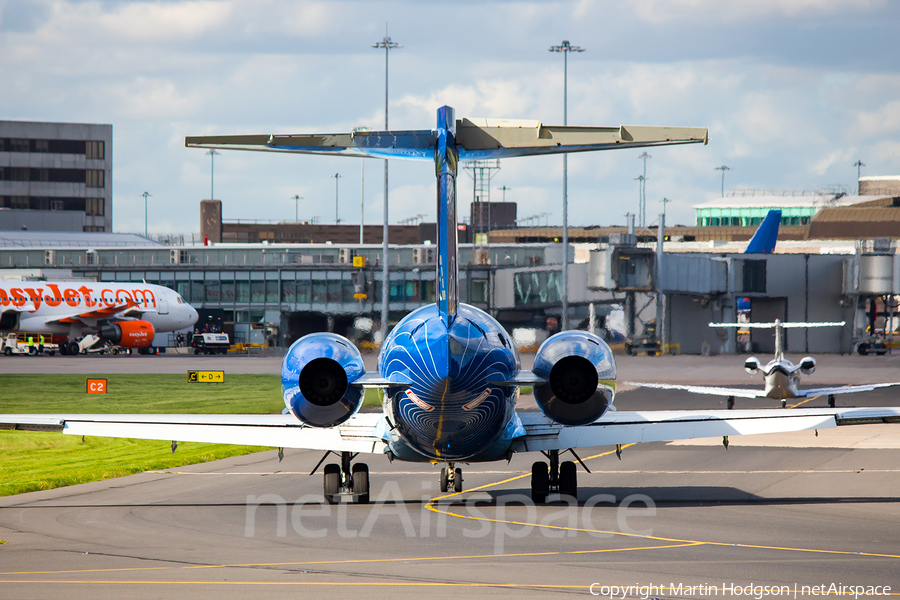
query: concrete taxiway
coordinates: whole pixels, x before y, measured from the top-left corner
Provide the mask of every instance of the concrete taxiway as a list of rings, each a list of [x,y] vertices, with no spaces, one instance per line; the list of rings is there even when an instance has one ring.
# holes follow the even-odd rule
[[[516,455],[510,463],[463,465],[466,491],[461,494],[438,493],[438,466],[390,462],[382,457],[370,457],[373,505],[322,505],[320,475],[307,476],[322,454],[289,450],[280,464],[273,452],[0,499],[0,580],[0,598],[44,597],[91,598],[150,597],[243,598],[248,596],[329,598],[362,595],[375,598],[468,597],[511,598],[567,594],[612,593],[610,586],[640,586],[617,592],[616,597],[688,597],[793,595],[816,598],[811,586],[891,586],[890,594],[900,594],[900,463],[894,426],[865,426],[769,437],[733,438],[727,451],[718,439],[708,446],[658,443],[626,447],[620,462],[610,447],[578,451],[592,474],[580,470],[578,506],[558,501],[535,507],[527,499],[532,455]],[[665,374],[695,374],[693,382],[751,383],[736,358],[665,357],[620,360],[621,377],[666,380]],[[619,410],[716,407],[721,399],[637,388],[618,395]],[[859,357],[876,360],[859,367],[820,368],[814,384],[899,380],[894,357]],[[838,405],[900,405],[899,392],[881,390],[867,394],[839,397]],[[156,357],[127,358],[128,363],[165,365]],[[110,357],[90,371],[105,372],[122,357]],[[743,407],[778,406],[775,401],[753,400]],[[838,368],[856,372],[856,378],[835,379]],[[826,400],[818,397],[803,406],[824,406]]]

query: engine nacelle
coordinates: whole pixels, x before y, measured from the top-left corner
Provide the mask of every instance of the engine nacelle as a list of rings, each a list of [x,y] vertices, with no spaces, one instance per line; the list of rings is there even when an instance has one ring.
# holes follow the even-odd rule
[[[134,321],[121,321],[101,326],[98,333],[99,337],[126,348],[144,348],[148,347],[152,344],[155,333],[154,327],[150,322],[142,320],[136,320]]]
[[[548,382],[534,386],[534,393],[538,406],[545,415],[556,422],[567,425],[583,425],[593,422],[606,412],[614,401],[616,369],[609,346],[595,335],[581,331],[568,331],[552,336],[543,343],[536,354],[532,372]]]
[[[319,427],[331,427],[343,423],[356,413],[362,405],[364,394],[363,388],[349,385],[365,373],[365,367],[360,353],[350,340],[336,334],[323,332],[306,335],[292,344],[283,361],[281,373],[283,396],[286,405],[299,420],[309,425]]]
[[[810,375],[815,372],[816,365],[816,361],[813,357],[809,357],[809,356],[802,359],[798,366],[800,371],[805,375]]]
[[[745,367],[746,372],[752,375],[757,373],[761,366],[760,361],[755,357],[750,357],[745,360],[744,369]]]

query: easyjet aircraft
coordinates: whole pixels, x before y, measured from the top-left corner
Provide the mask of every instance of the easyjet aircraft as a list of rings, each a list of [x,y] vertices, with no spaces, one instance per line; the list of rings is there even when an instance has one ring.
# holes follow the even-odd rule
[[[38,333],[67,335],[68,342],[60,345],[61,354],[78,354],[77,340],[89,333],[94,333],[102,339],[127,348],[145,349],[151,353],[155,353],[152,343],[156,332],[169,332],[191,327],[197,320],[198,314],[177,292],[165,287],[146,283],[21,281],[17,282],[0,282],[0,331],[21,331]]]
[[[511,337],[493,317],[476,307],[459,303],[457,258],[456,183],[459,161],[556,153],[706,142],[707,129],[659,127],[555,127],[532,121],[455,119],[452,107],[440,107],[435,129],[316,135],[206,136],[186,139],[187,146],[428,160],[437,177],[437,302],[412,311],[398,323],[381,347],[377,372],[366,372],[360,352],[349,339],[330,333],[313,333],[296,341],[284,357],[281,372],[284,413],[277,415],[0,415],[0,428],[51,431],[80,435],[242,444],[319,450],[340,455],[340,463],[324,467],[324,496],[330,503],[345,498],[368,503],[370,495],[368,466],[354,460],[361,454],[380,454],[391,460],[441,463],[440,490],[463,490],[462,464],[507,460],[519,452],[542,453],[547,459],[532,464],[531,492],[535,502],[544,502],[552,491],[571,496],[577,495],[576,461],[560,459],[568,452],[578,462],[577,448],[717,436],[808,430],[869,422],[900,421],[900,407],[843,409],[636,411],[616,411],[613,405],[616,388],[616,364],[609,346],[600,338],[585,331],[564,331],[546,339],[535,356],[532,371],[523,370]],[[383,390],[382,412],[358,414],[366,386]],[[515,411],[520,386],[533,387],[540,413]]]

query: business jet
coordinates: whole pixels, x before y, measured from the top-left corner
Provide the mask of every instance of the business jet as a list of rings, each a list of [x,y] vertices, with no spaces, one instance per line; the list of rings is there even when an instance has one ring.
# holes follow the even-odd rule
[[[861,422],[900,421],[900,408],[629,412],[615,410],[616,364],[609,346],[600,338],[584,331],[565,331],[547,338],[537,351],[531,371],[523,370],[512,338],[496,320],[478,308],[458,302],[456,181],[459,161],[707,142],[706,128],[644,127],[555,127],[532,121],[455,119],[452,107],[439,108],[434,130],[355,132],[347,134],[202,136],[185,138],[187,147],[250,150],[426,160],[432,163],[436,176],[437,216],[436,302],[413,311],[401,320],[383,341],[376,371],[366,372],[359,350],[347,339],[331,333],[313,333],[297,340],[287,352],[280,370],[285,411],[279,415],[0,415],[0,428],[57,430],[65,434],[257,445],[318,450],[339,455],[341,462],[325,465],[323,490],[326,501],[369,501],[369,471],[365,463],[353,462],[361,454],[383,455],[392,460],[440,463],[440,490],[463,491],[462,463],[508,460],[517,452],[541,452],[548,459],[532,465],[531,490],[533,500],[544,503],[551,492],[577,496],[577,448],[679,439],[826,428]],[[383,410],[379,413],[358,413],[367,386],[383,390]],[[520,386],[532,386],[540,413],[515,412]],[[573,460],[559,461],[568,452]]]
[[[156,350],[152,345],[155,332],[169,332],[191,327],[197,320],[199,314],[176,291],[159,285],[110,282],[99,283],[36,281],[0,282],[0,332],[15,331],[67,335],[67,342],[59,345],[61,354],[79,354],[78,340],[86,334],[95,334],[98,338],[126,348],[137,349],[144,353],[155,354]]]
[[[733,409],[736,397],[747,398],[769,398],[781,401],[782,408],[786,407],[787,400],[827,395],[829,408],[835,407],[835,395],[864,392],[880,388],[899,386],[900,382],[805,389],[798,389],[800,375],[812,375],[816,368],[816,360],[810,356],[804,357],[797,366],[784,357],[784,328],[842,327],[846,322],[828,322],[818,323],[782,322],[778,319],[769,323],[709,323],[710,327],[775,329],[775,357],[763,367],[758,358],[752,356],[746,359],[743,367],[751,375],[762,372],[765,382],[764,390],[707,386],[636,382],[626,382],[626,384],[659,389],[688,391],[694,393],[727,397],[727,409]]]

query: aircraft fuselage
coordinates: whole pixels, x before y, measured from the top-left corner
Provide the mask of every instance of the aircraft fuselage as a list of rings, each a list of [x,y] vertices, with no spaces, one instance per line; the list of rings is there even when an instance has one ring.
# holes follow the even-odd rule
[[[397,457],[406,460],[495,460],[505,455],[513,438],[525,433],[514,412],[519,387],[501,384],[513,380],[520,367],[520,359],[511,338],[499,323],[482,310],[460,303],[457,316],[446,327],[436,306],[429,305],[412,312],[395,327],[386,341],[379,356],[379,373],[386,379],[401,385],[387,387],[384,410],[396,426],[391,435],[391,449]]]

